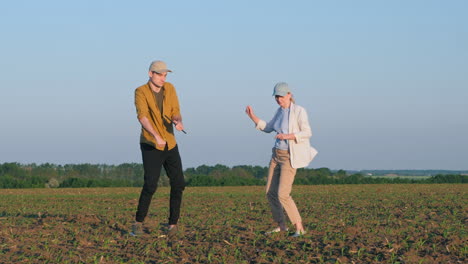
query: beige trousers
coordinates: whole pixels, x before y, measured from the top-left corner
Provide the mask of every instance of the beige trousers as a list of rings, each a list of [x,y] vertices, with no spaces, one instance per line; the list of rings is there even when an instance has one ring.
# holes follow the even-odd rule
[[[285,223],[285,219],[283,209],[285,210],[291,222],[295,224],[303,221],[302,220],[295,203],[290,194],[296,173],[296,169],[291,167],[289,152],[286,150],[280,150],[273,147],[273,152],[269,167],[269,170],[266,189],[267,196],[271,209],[274,221],[280,223]]]

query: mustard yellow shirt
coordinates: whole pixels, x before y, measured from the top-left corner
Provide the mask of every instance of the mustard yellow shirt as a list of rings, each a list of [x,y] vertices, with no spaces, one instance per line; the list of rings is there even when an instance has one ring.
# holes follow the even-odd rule
[[[178,98],[174,87],[170,82],[165,82],[160,91],[163,92],[163,112],[162,115],[157,105],[154,93],[148,83],[139,87],[135,91],[135,103],[138,121],[144,116],[148,119],[156,132],[167,142],[167,146],[169,150],[175,147],[177,143],[175,137],[173,130],[172,118],[176,116],[180,116],[180,110]],[[160,150],[164,150],[157,147],[156,141],[152,135],[146,130],[142,126],[140,138],[140,143],[145,143],[151,145]]]

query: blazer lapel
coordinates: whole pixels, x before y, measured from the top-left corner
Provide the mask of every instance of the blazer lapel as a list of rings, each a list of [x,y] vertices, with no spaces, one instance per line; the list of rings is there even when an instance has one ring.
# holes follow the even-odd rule
[[[294,103],[291,102],[289,114],[289,125],[288,130],[289,128],[289,133],[293,133],[296,131],[293,131],[293,124],[296,122],[295,107]]]

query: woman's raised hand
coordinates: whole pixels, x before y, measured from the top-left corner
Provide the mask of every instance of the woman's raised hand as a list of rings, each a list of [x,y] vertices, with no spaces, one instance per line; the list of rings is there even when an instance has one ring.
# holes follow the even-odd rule
[[[253,110],[251,106],[247,106],[245,111],[247,115],[248,115],[251,119],[254,114]]]
[[[251,106],[247,106],[245,111],[246,113],[252,121],[256,124],[259,122],[259,118],[255,115],[253,110]]]

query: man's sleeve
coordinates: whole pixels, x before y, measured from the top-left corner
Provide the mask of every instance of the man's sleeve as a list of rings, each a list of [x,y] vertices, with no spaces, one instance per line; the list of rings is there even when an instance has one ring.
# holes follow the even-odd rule
[[[138,120],[139,120],[143,117],[145,117],[149,118],[149,111],[147,105],[146,99],[143,93],[140,89],[136,89],[135,92],[135,103],[137,115]]]

